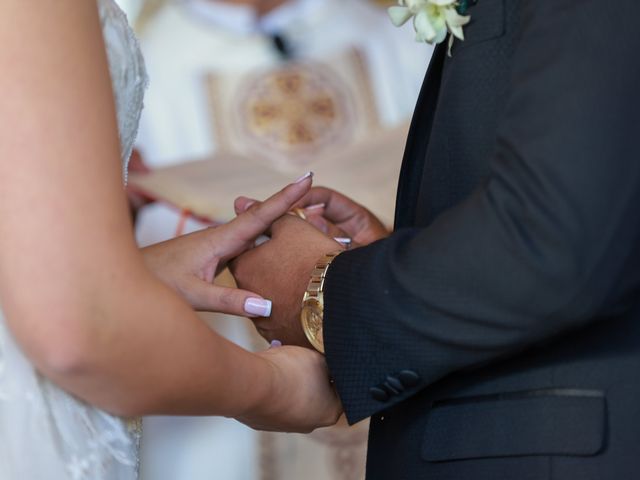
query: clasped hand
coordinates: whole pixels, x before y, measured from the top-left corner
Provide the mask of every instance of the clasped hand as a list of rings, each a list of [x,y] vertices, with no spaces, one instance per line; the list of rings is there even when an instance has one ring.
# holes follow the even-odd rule
[[[322,187],[313,187],[295,206],[304,209],[306,221],[292,215],[287,215],[277,220],[270,229],[271,237],[269,241],[240,255],[230,263],[231,270],[239,286],[261,293],[274,301],[270,317],[252,319],[259,333],[269,341],[276,339],[288,345],[297,345],[311,348],[302,330],[300,319],[302,299],[315,264],[323,255],[343,249],[343,245],[335,241],[334,237],[349,237],[352,241],[352,248],[371,243],[387,236],[390,232],[369,210],[347,197],[333,190]],[[235,203],[236,212],[240,215],[256,207],[258,201],[240,196]]]
[[[234,258],[252,249],[258,236],[270,228],[273,223],[287,212],[309,192],[312,178],[306,177],[286,187],[264,202],[257,202],[250,208],[246,208],[231,222],[145,248],[142,252],[148,268],[161,280],[175,291],[196,310],[216,311],[245,316],[258,314],[247,310],[247,302],[269,301],[248,289],[237,289],[224,287],[213,284],[214,277]],[[329,380],[329,376],[324,358],[317,352],[294,346],[274,348],[256,354],[261,363],[270,367],[255,380],[256,389],[263,389],[264,384],[268,384],[263,400],[249,411],[239,413],[236,419],[254,428],[268,430],[307,432],[321,426],[327,426],[336,422],[342,411],[341,405]],[[250,376],[256,374],[252,371],[239,370],[233,374]],[[261,315],[268,316],[270,312],[266,308]],[[229,364],[228,369],[241,368]]]
[[[302,331],[299,318],[301,301],[315,263],[323,254],[343,248],[333,237],[350,237],[356,246],[366,244],[386,236],[388,232],[382,223],[366,209],[335,191],[324,188],[310,188],[311,180],[307,177],[286,187],[263,203],[242,196],[235,201],[237,217],[227,224],[187,235],[143,249],[145,261],[150,269],[197,310],[215,311],[251,317],[261,335],[268,340],[278,339],[287,346],[274,348],[256,354],[272,366],[276,385],[266,403],[257,409],[238,416],[238,420],[256,429],[305,432],[335,423],[341,412],[341,405],[331,383],[324,358],[310,347]],[[212,283],[216,275],[228,265],[231,269],[240,288],[221,287]],[[288,214],[294,207],[304,209],[307,221]],[[256,238],[263,233],[270,235],[270,240],[255,248]],[[261,312],[249,306],[269,305]]]

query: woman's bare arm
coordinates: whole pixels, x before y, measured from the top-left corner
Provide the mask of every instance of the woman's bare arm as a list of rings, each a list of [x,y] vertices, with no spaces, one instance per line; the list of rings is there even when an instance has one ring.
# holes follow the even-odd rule
[[[122,183],[114,105],[104,48],[95,2],[71,0],[45,1],[4,0],[0,5],[0,89],[5,97],[0,107],[0,301],[11,329],[33,362],[43,373],[73,393],[111,412],[127,415],[157,413],[243,415],[267,401],[277,403],[273,393],[282,377],[265,357],[248,353],[212,333],[180,298],[148,271],[133,240]],[[288,188],[287,199],[302,194],[309,185],[306,181]],[[306,358],[307,367],[319,368],[315,358]],[[272,404],[268,416],[278,408]]]

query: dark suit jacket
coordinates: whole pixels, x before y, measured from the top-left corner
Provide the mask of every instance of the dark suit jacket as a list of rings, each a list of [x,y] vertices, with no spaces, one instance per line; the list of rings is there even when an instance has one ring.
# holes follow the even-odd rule
[[[465,41],[455,43],[450,59],[441,45],[434,55],[416,109],[407,144],[398,193],[396,231],[389,238],[338,256],[329,270],[325,290],[325,340],[328,362],[350,422],[372,416],[368,461],[368,479],[488,479],[640,479],[640,4],[626,0],[478,0],[471,10]]]

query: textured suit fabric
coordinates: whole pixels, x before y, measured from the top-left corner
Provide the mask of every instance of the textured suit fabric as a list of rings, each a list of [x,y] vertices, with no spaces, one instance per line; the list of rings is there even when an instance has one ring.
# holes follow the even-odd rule
[[[640,134],[640,29],[637,24],[637,3],[626,0],[615,2],[560,0],[479,0],[470,10],[472,21],[465,29],[466,41],[456,43],[449,58],[441,45],[434,55],[414,114],[399,184],[395,232],[388,239],[339,255],[330,267],[325,285],[325,344],[329,366],[350,422],[372,415],[368,462],[368,479],[640,479],[640,154],[637,147]],[[397,381],[407,370],[419,378],[407,386]]]

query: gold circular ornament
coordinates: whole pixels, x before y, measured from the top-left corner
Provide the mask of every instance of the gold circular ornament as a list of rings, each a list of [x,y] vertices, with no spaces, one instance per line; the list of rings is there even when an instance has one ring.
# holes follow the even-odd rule
[[[261,158],[279,159],[287,164],[301,164],[310,161],[329,149],[345,143],[352,136],[356,123],[356,111],[348,88],[339,75],[323,65],[310,62],[287,64],[273,71],[258,73],[246,79],[239,89],[236,116],[245,146]]]
[[[315,349],[324,354],[323,329],[323,306],[320,300],[316,298],[308,298],[304,300],[301,313],[301,321],[304,333],[309,341]]]

